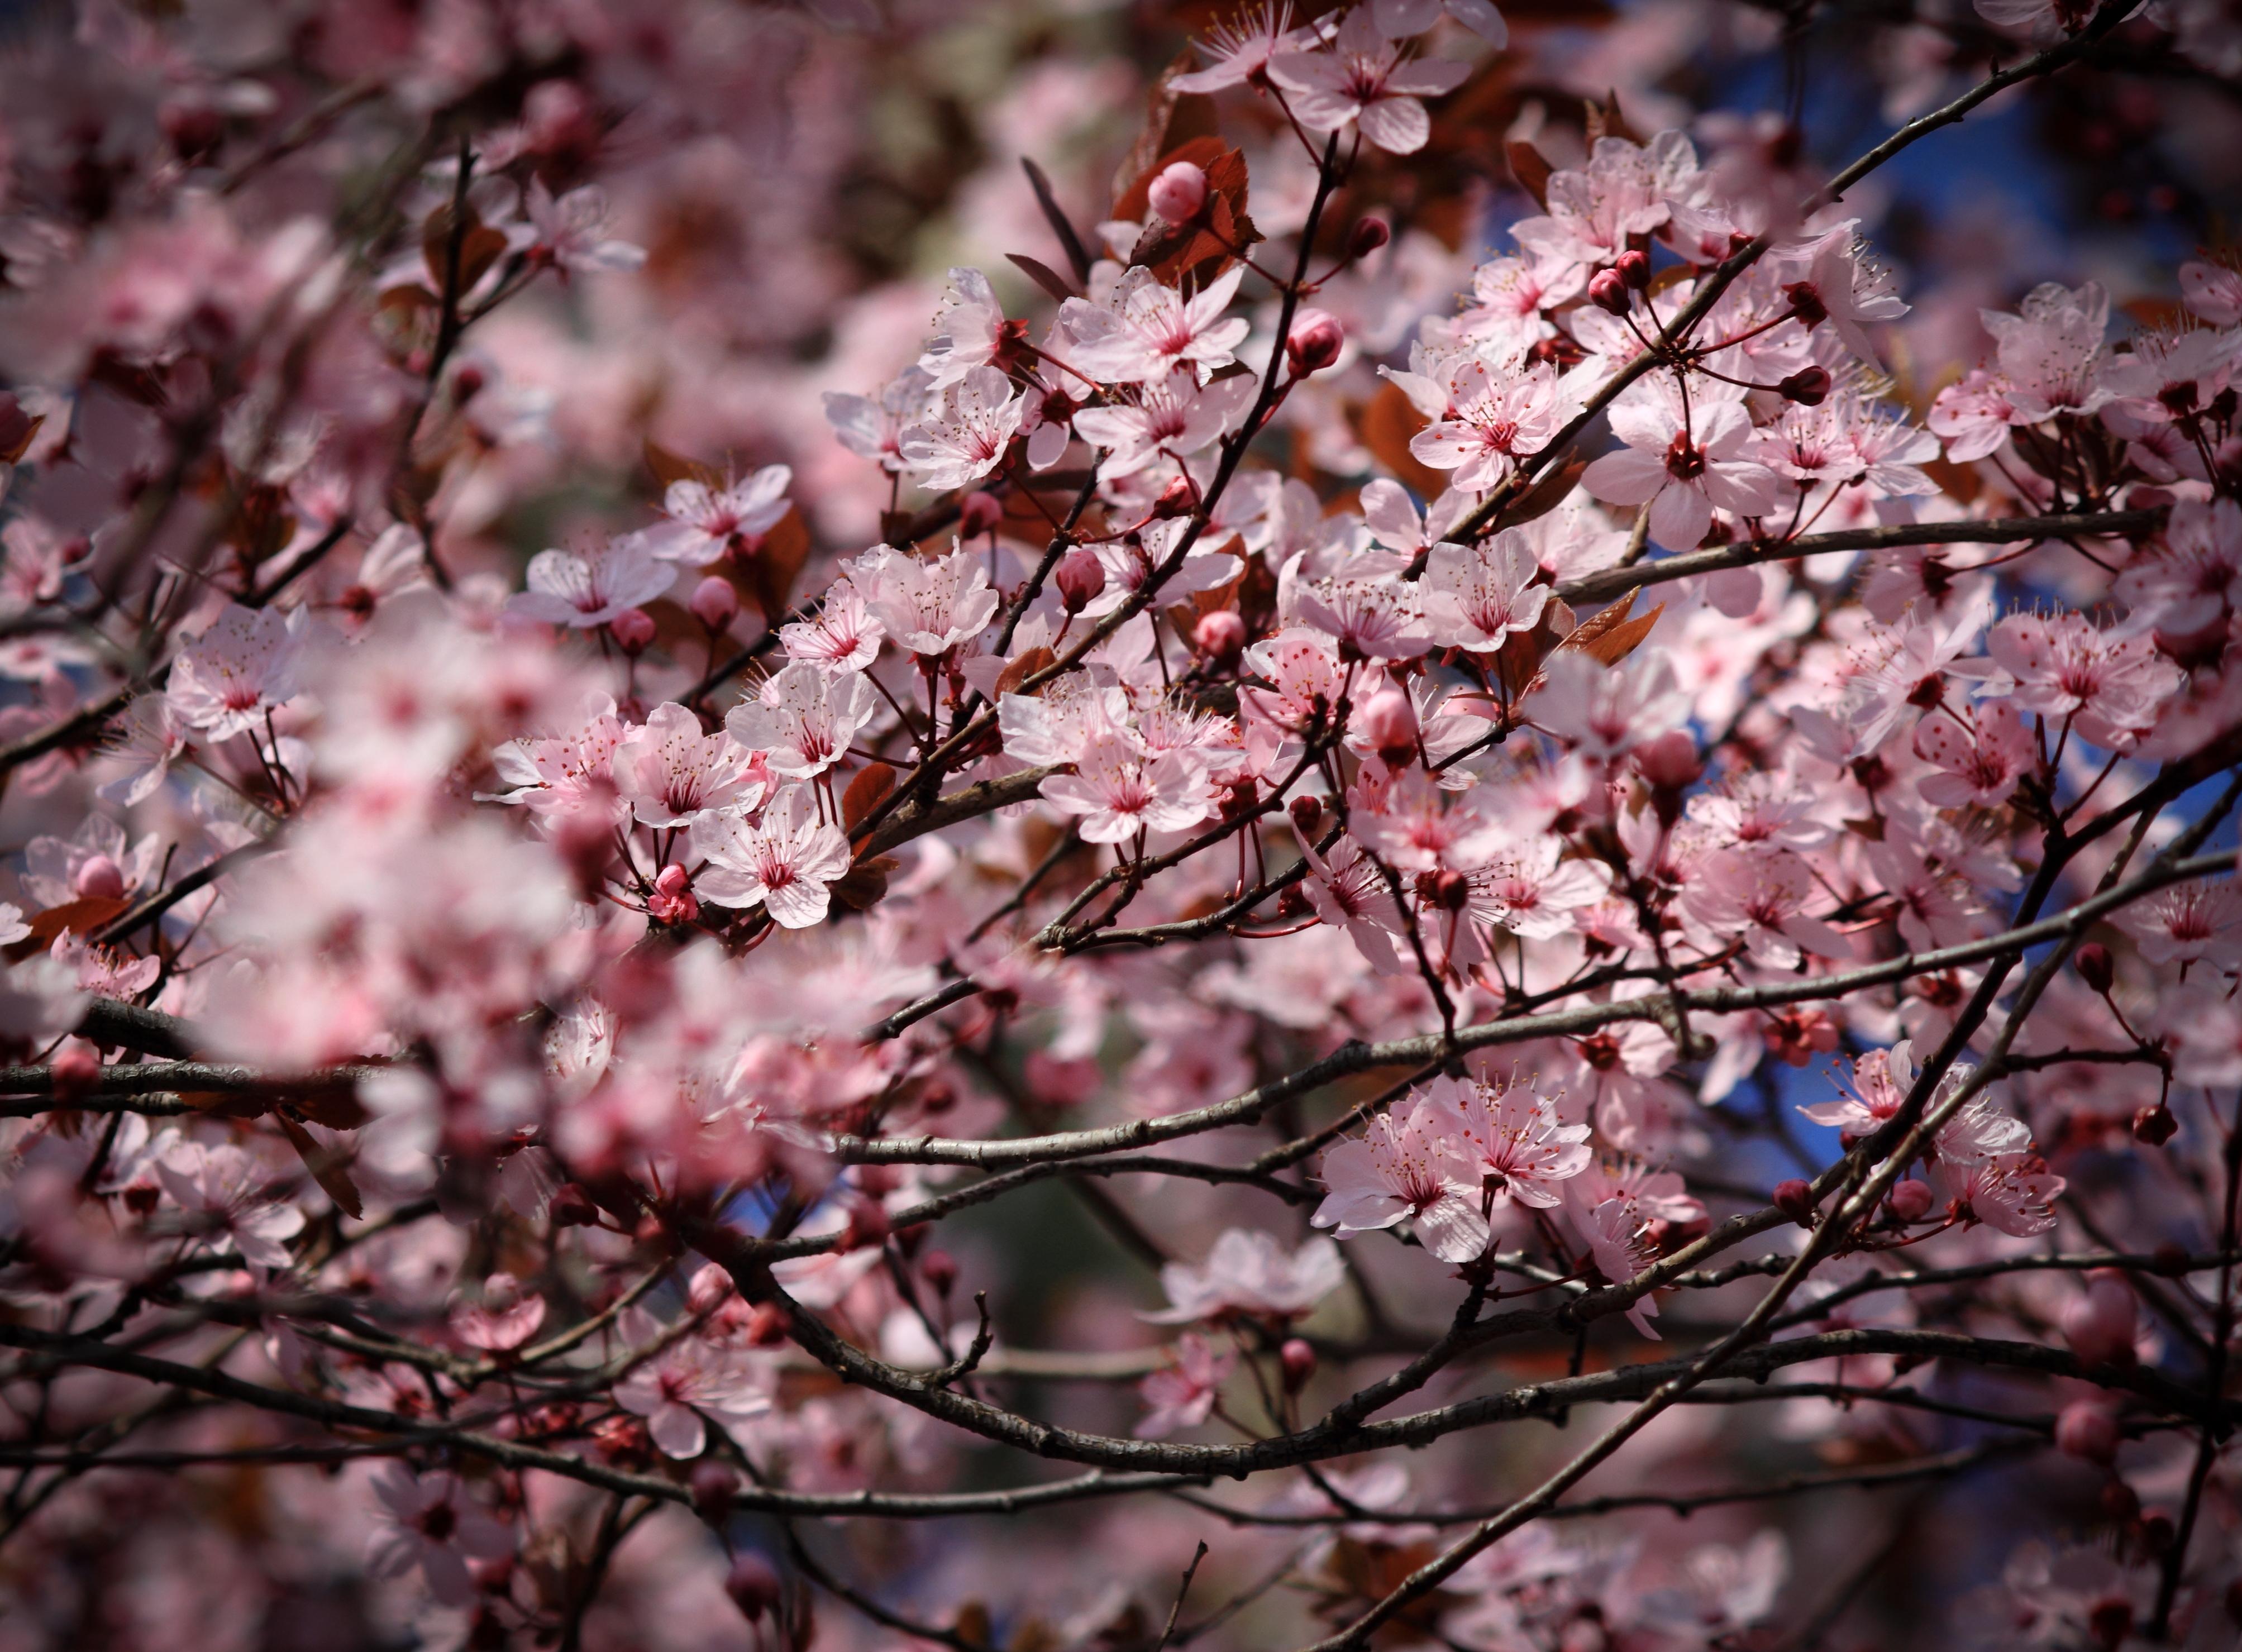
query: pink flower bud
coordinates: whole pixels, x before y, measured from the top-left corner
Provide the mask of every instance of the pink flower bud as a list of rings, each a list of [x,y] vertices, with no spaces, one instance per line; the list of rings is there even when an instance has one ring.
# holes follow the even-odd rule
[[[2098,1270],[2089,1277],[2084,1293],[2067,1305],[2061,1317],[2061,1330],[2073,1353],[2088,1367],[2109,1365],[2131,1366],[2136,1360],[2138,1302],[2130,1283],[2119,1273]]]
[[[1090,547],[1076,545],[1063,556],[1052,574],[1052,581],[1069,614],[1078,614],[1104,590],[1108,578],[1104,564]]]
[[[775,1569],[765,1557],[752,1550],[742,1550],[733,1561],[723,1582],[726,1594],[751,1624],[758,1624],[765,1614],[775,1611],[783,1600],[783,1585]]]
[[[628,654],[635,655],[652,643],[657,635],[654,621],[642,609],[634,608],[625,611],[608,622],[607,628],[614,641]]]
[[[1155,518],[1165,520],[1187,515],[1198,507],[1201,497],[1197,484],[1186,474],[1178,474],[1167,484],[1156,501],[1151,513]]]
[[[1470,891],[1469,879],[1463,873],[1452,870],[1445,870],[1438,873],[1434,882],[1433,895],[1434,903],[1442,910],[1452,913],[1460,912],[1468,904]]]
[[[976,489],[965,494],[960,504],[960,532],[967,538],[994,533],[1002,522],[1004,513],[1003,503],[992,494],[983,490]]]
[[[1285,1340],[1279,1352],[1285,1387],[1287,1393],[1297,1393],[1312,1375],[1317,1367],[1317,1357],[1313,1347],[1303,1339],[1292,1338]]]
[[[648,902],[648,915],[659,923],[672,924],[689,923],[699,916],[699,902],[688,890],[688,875],[684,866],[674,864],[665,867],[656,877],[654,890]]]
[[[788,1340],[788,1321],[784,1311],[771,1302],[756,1305],[748,1320],[746,1337],[750,1345],[758,1347],[778,1346]]]
[[[1930,1211],[1935,1202],[1935,1192],[1926,1182],[1914,1179],[1907,1179],[1897,1183],[1889,1194],[1888,1204],[1895,1216],[1903,1222],[1911,1224],[1923,1219]]]
[[[1355,728],[1388,768],[1400,769],[1413,762],[1417,755],[1418,725],[1413,706],[1406,692],[1397,688],[1387,688],[1373,695],[1358,715]]]
[[[1318,797],[1305,795],[1295,796],[1288,806],[1288,811],[1296,832],[1304,843],[1314,840],[1322,822],[1323,806]]]
[[[1216,663],[1225,662],[1239,655],[1245,642],[1246,630],[1243,618],[1234,610],[1222,609],[1208,613],[1198,621],[1193,631],[1193,647],[1201,655]]]
[[[1634,758],[1636,769],[1653,787],[1679,791],[1695,782],[1704,770],[1694,741],[1686,730],[1675,729],[1637,748]]]
[[[82,863],[71,879],[72,890],[81,898],[113,900],[124,898],[126,885],[121,870],[111,856],[97,853]]]
[[[1650,285],[1651,272],[1648,256],[1644,251],[1631,248],[1621,253],[1614,261],[1614,269],[1627,287],[1638,291],[1647,290]]]
[[[2079,976],[2091,990],[2099,994],[2110,992],[2114,983],[2114,961],[2109,949],[2102,944],[2090,942],[2078,947],[2073,956],[2073,965]]]
[[[1337,318],[1326,312],[1312,308],[1299,312],[1285,342],[1287,358],[1296,377],[1305,377],[1332,365],[1338,359],[1345,342],[1344,328]]]
[[[2054,1442],[2062,1453],[2089,1461],[2107,1464],[2114,1459],[2119,1440],[2116,1420],[2110,1410],[2098,1401],[2088,1400],[2072,1402],[2057,1415]]]
[[[1148,190],[1148,203],[1151,210],[1170,225],[1185,225],[1195,218],[1205,205],[1209,190],[1206,174],[1199,165],[1188,161],[1176,161],[1163,170],[1153,180]]]
[[[1350,243],[1350,259],[1360,259],[1385,245],[1390,238],[1390,228],[1384,219],[1374,217],[1366,217],[1358,220],[1352,232]]]
[[[2166,1104],[2160,1103],[2137,1110],[2131,1125],[2131,1133],[2138,1141],[2152,1147],[2161,1147],[2178,1132],[2178,1120]]]
[[[719,1265],[711,1261],[697,1270],[689,1282],[688,1301],[688,1310],[696,1315],[712,1313],[732,1295],[735,1288],[731,1276]]]
[[[946,1297],[955,1286],[958,1273],[957,1262],[947,1252],[938,1249],[929,1249],[919,1261],[920,1272],[930,1286],[940,1295]]]
[[[694,1508],[703,1520],[712,1525],[720,1524],[729,1514],[740,1483],[736,1471],[720,1461],[711,1459],[696,1463],[688,1481]]]
[[[1613,314],[1623,316],[1628,312],[1631,301],[1629,291],[1624,280],[1614,269],[1599,272],[1588,283],[1588,294],[1592,303]]]
[[[102,1067],[98,1053],[90,1043],[73,1038],[65,1039],[49,1058],[54,1093],[57,1100],[72,1101],[89,1095],[98,1079]]]
[[[738,593],[730,581],[719,575],[711,574],[701,580],[693,592],[689,603],[691,613],[712,631],[723,631],[738,614],[741,606]]]
[[[1810,1185],[1801,1179],[1789,1179],[1778,1184],[1772,1192],[1771,1201],[1779,1211],[1802,1227],[1811,1230],[1815,1210],[1815,1200]]]

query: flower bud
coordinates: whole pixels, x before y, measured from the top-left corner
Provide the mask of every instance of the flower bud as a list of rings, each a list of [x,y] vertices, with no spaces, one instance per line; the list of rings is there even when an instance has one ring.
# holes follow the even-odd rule
[[[771,1303],[762,1303],[755,1307],[748,1323],[747,1340],[751,1346],[758,1347],[775,1347],[789,1340],[788,1321],[783,1310]]]
[[[89,1095],[100,1078],[101,1064],[97,1051],[90,1043],[74,1037],[64,1039],[48,1059],[54,1096],[58,1101],[73,1102]]]
[[[941,1296],[947,1297],[954,1287],[958,1275],[957,1264],[948,1252],[938,1249],[929,1249],[919,1261],[920,1272],[929,1285]]]
[[[1311,308],[1299,312],[1285,340],[1286,354],[1295,377],[1305,377],[1330,366],[1338,359],[1345,342],[1344,328],[1337,318],[1324,310]]]
[[[2073,956],[2073,965],[2083,981],[2098,994],[2107,994],[2114,984],[2114,960],[2108,948],[2101,944],[2090,942],[2078,947]]]
[[[548,1215],[554,1228],[595,1226],[598,1221],[598,1210],[584,1189],[578,1183],[565,1183],[553,1193],[548,1203]]]
[[[1203,615],[1193,629],[1193,645],[1198,653],[1213,663],[1223,664],[1235,658],[1243,649],[1247,632],[1242,617],[1234,610],[1218,609]]]
[[[729,1513],[739,1486],[738,1474],[725,1463],[711,1459],[696,1463],[689,1474],[688,1484],[693,1507],[701,1519],[711,1525],[721,1524]]]
[[[1675,729],[1637,748],[1633,759],[1638,770],[1653,787],[1678,791],[1695,782],[1704,772],[1694,740],[1686,730]]]
[[[1614,260],[1614,270],[1627,287],[1637,291],[1648,290],[1651,280],[1650,263],[1647,252],[1638,249],[1628,249]]]
[[[1827,370],[1818,366],[1810,366],[1780,380],[1777,386],[1778,392],[1788,400],[1807,406],[1818,406],[1828,397],[1833,380]]]
[[[122,871],[112,857],[97,852],[82,863],[71,878],[71,888],[78,897],[87,899],[117,900],[124,897],[126,887]]]
[[[1386,245],[1391,236],[1390,228],[1384,219],[1371,215],[1359,219],[1352,231],[1349,249],[1349,258],[1359,259]]]
[[[1188,474],[1179,473],[1168,483],[1154,504],[1151,514],[1155,519],[1167,520],[1187,515],[1198,507],[1201,497],[1198,486]]]
[[[1779,1211],[1802,1227],[1812,1230],[1815,1210],[1815,1200],[1811,1186],[1804,1180],[1793,1178],[1779,1183],[1773,1191],[1771,1201]]]
[[[1312,842],[1318,834],[1321,823],[1323,809],[1320,800],[1312,796],[1303,795],[1293,797],[1287,808],[1295,831],[1303,842]]]
[[[1418,725],[1414,709],[1406,690],[1388,687],[1374,695],[1358,715],[1356,728],[1387,768],[1402,769],[1415,759],[1418,749]]]
[[[1902,1222],[1910,1224],[1921,1220],[1929,1214],[1935,1203],[1935,1193],[1928,1183],[1911,1178],[1899,1181],[1888,1195],[1888,1204],[1893,1213]]]
[[[1209,191],[1205,171],[1193,162],[1178,160],[1164,169],[1153,180],[1147,191],[1150,209],[1170,225],[1185,225],[1194,219],[1205,206]]]
[[[1087,547],[1077,545],[1065,553],[1052,573],[1052,581],[1069,614],[1078,614],[1104,590],[1107,581],[1106,568],[1093,551]]]
[[[2089,1277],[2084,1293],[2066,1306],[2060,1320],[2063,1335],[2075,1355],[2086,1366],[2130,1366],[2135,1362],[2138,1304],[2131,1285],[2119,1273],[2098,1270]]]
[[[2131,1132],[2136,1140],[2148,1146],[2161,1147],[2178,1132],[2177,1118],[2167,1105],[2160,1103],[2151,1106],[2145,1106],[2137,1111],[2131,1124]]]
[[[2078,1400],[2068,1406],[2057,1415],[2054,1440],[2058,1449],[2066,1454],[2089,1461],[2107,1464],[2115,1458],[2118,1440],[2116,1419],[2106,1407],[2095,1400]]]
[[[852,1205],[837,1248],[843,1252],[883,1246],[892,1232],[888,1212],[883,1205],[871,1199],[858,1199]]]
[[[712,574],[702,579],[695,588],[689,601],[690,612],[712,631],[723,631],[738,614],[741,605],[737,591],[730,581],[719,575]]]
[[[735,1286],[730,1275],[718,1264],[710,1261],[695,1273],[688,1286],[688,1307],[695,1315],[712,1313],[732,1295]]]
[[[985,490],[976,489],[965,494],[960,503],[960,532],[964,537],[970,538],[995,532],[1003,520],[1004,508],[1002,502]]]
[[[636,655],[654,641],[657,632],[654,621],[641,609],[632,608],[608,621],[607,629],[614,640],[628,655]]]
[[[1799,282],[1790,285],[1784,290],[1794,316],[1809,328],[1827,319],[1829,312],[1817,287],[1812,282]]]
[[[658,923],[674,925],[689,923],[700,916],[700,903],[688,890],[688,874],[683,865],[673,864],[663,868],[655,878],[654,889],[648,901],[648,914]]]
[[[1314,1373],[1317,1365],[1317,1357],[1313,1347],[1302,1338],[1291,1338],[1285,1340],[1279,1352],[1285,1390],[1289,1393],[1298,1393]]]
[[[1627,314],[1631,304],[1631,296],[1624,280],[1614,269],[1599,272],[1588,283],[1588,296],[1592,303],[1614,315],[1622,316]]]
[[[1468,903],[1470,895],[1470,881],[1465,874],[1453,870],[1444,870],[1438,874],[1434,881],[1433,901],[1440,909],[1451,913],[1462,911]]]
[[[754,1550],[743,1550],[735,1557],[724,1580],[724,1590],[750,1624],[758,1624],[766,1613],[775,1612],[783,1601],[783,1583],[769,1561]]]

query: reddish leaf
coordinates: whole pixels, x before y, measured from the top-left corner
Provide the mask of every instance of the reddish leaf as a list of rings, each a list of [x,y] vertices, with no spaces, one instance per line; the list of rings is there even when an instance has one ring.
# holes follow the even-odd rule
[[[1523,190],[1546,212],[1547,204],[1547,188],[1553,169],[1550,164],[1530,142],[1511,139],[1504,146],[1513,177]]]
[[[1663,612],[1663,603],[1645,614],[1601,630],[1597,635],[1580,644],[1582,650],[1606,666],[1618,666],[1648,635]]]
[[[1428,499],[1436,497],[1447,488],[1448,474],[1424,466],[1410,451],[1409,441],[1427,422],[1398,386],[1386,382],[1361,407],[1354,420],[1359,437],[1381,465],[1413,491]]]
[[[1078,282],[1088,283],[1092,261],[1072,224],[1057,202],[1045,174],[1033,159],[1024,157],[1021,162],[1042,211],[1061,245]]]
[[[274,1114],[282,1132],[299,1153],[311,1174],[336,1205],[354,1219],[363,1216],[362,1199],[346,1169],[349,1155],[345,1150],[320,1145],[302,1125],[281,1113]]]
[[[765,536],[746,568],[750,590],[768,625],[775,628],[788,611],[791,593],[812,550],[810,534],[798,508],[789,508],[786,515]]]
[[[1025,273],[1054,299],[1063,303],[1070,298],[1078,296],[1077,290],[1062,277],[1038,260],[1024,254],[1008,252],[1007,259]]]
[[[901,863],[895,856],[882,856],[854,865],[847,874],[829,886],[834,899],[849,910],[863,911],[885,897],[889,873]]]
[[[844,827],[851,832],[886,799],[896,785],[896,770],[885,762],[874,762],[855,776],[843,792],[842,817]]]
[[[680,480],[695,480],[713,487],[722,487],[724,480],[722,473],[713,467],[668,450],[648,439],[643,444],[644,457],[657,481],[663,489]]]
[[[1008,663],[999,675],[995,687],[996,696],[1000,698],[1004,695],[1017,692],[1025,679],[1055,663],[1056,656],[1050,648],[1039,645],[1026,651]]]
[[[10,949],[12,955],[20,956],[47,950],[65,929],[81,937],[90,936],[129,909],[125,899],[107,897],[84,897],[38,912],[29,920],[30,937]]]

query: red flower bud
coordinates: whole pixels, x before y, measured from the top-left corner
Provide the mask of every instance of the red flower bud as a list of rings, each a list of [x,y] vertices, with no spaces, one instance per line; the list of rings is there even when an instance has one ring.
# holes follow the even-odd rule
[[[995,532],[1003,520],[1004,505],[992,494],[978,488],[965,494],[960,502],[960,532],[965,537],[970,538]]]
[[[100,1078],[101,1064],[98,1054],[91,1044],[77,1038],[66,1038],[50,1058],[49,1065],[56,1099],[70,1103],[89,1095]]]
[[[1051,577],[1069,614],[1079,614],[1088,604],[1104,592],[1107,582],[1106,568],[1092,550],[1084,546],[1074,546],[1062,557]]]
[[[1630,249],[1621,253],[1614,262],[1614,270],[1627,287],[1638,291],[1647,290],[1651,281],[1649,258],[1646,252],[1638,249]]]
[[[756,1306],[749,1319],[747,1329],[747,1339],[750,1345],[758,1347],[777,1346],[789,1340],[788,1323],[784,1312],[775,1304],[764,1303]]]
[[[2131,1129],[2136,1140],[2148,1146],[2161,1147],[2178,1132],[2178,1122],[2168,1105],[2160,1103],[2153,1106],[2144,1107],[2136,1111]]]
[[[1614,315],[1624,316],[1630,307],[1631,297],[1625,281],[1614,269],[1599,272],[1588,283],[1588,296],[1592,303]]]
[[[1666,733],[1638,748],[1633,758],[1639,773],[1653,786],[1679,791],[1695,782],[1704,772],[1694,740],[1686,730],[1675,729]]]
[[[2082,1460],[2105,1464],[2114,1460],[2119,1439],[2115,1418],[2107,1407],[2096,1400],[2078,1400],[2068,1406],[2057,1415],[2054,1439],[2058,1450]]]
[[[1812,1187],[1801,1179],[1789,1179],[1778,1184],[1773,1191],[1771,1201],[1779,1211],[1802,1227],[1811,1230],[1815,1211],[1815,1202]]]
[[[783,1601],[783,1582],[769,1560],[753,1550],[743,1550],[735,1557],[724,1580],[724,1591],[751,1624],[758,1623],[766,1613],[775,1612]]]
[[[1892,1189],[1888,1198],[1888,1204],[1894,1214],[1903,1222],[1910,1224],[1921,1220],[1929,1214],[1936,1201],[1936,1196],[1930,1186],[1923,1181],[1910,1178],[1900,1181]]]
[[[1291,1338],[1285,1341],[1279,1351],[1285,1389],[1289,1393],[1298,1393],[1312,1375],[1317,1367],[1317,1356],[1312,1346],[1303,1339]]]
[[[2079,946],[2072,956],[2073,965],[2082,980],[2098,994],[2107,994],[2114,984],[2114,960],[2108,948],[2101,944],[2091,942]]]
[[[2120,1273],[2102,1269],[2089,1276],[2084,1293],[2064,1307],[2060,1322],[2064,1336],[2074,1354],[2086,1366],[2129,1366],[2135,1362],[2138,1306],[2131,1286]]]
[[[1303,794],[1294,797],[1287,808],[1296,832],[1303,842],[1312,842],[1317,836],[1321,823],[1323,807],[1319,798]]]
[[[957,1263],[947,1252],[938,1249],[929,1249],[920,1260],[920,1272],[928,1283],[939,1294],[946,1297],[955,1286],[958,1273]]]
[[[1373,695],[1357,715],[1356,729],[1387,767],[1399,769],[1414,761],[1418,749],[1418,724],[1413,704],[1405,690],[1388,687]]]
[[[737,1473],[728,1465],[714,1460],[705,1460],[694,1466],[688,1481],[695,1512],[708,1524],[718,1525],[729,1514],[740,1482]]]
[[[1374,217],[1366,217],[1357,221],[1351,234],[1349,254],[1350,259],[1360,259],[1385,245],[1390,238],[1390,228],[1384,219]]]
[[[1780,380],[1776,388],[1786,400],[1807,406],[1818,406],[1827,398],[1832,385],[1832,379],[1827,370],[1818,366],[1810,366]]]

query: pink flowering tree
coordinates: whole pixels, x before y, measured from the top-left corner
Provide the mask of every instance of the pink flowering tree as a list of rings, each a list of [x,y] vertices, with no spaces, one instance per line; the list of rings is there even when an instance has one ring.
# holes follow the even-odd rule
[[[1483,0],[1352,0],[1314,12],[954,3],[78,0],[13,18],[0,84],[0,1649],[1254,1649],[1531,1652],[2232,1648],[2242,1635],[2242,255],[2235,248],[2242,29],[2193,0],[1497,8]]]

